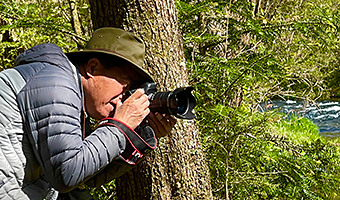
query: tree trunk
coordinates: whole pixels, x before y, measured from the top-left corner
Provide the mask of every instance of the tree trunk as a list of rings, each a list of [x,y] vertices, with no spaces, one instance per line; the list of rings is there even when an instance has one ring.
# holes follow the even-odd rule
[[[199,133],[193,121],[183,120],[179,120],[170,135],[159,140],[159,146],[155,152],[148,156],[131,171],[117,180],[117,189],[119,199],[131,199],[135,200],[156,199],[212,199],[209,173],[200,141]],[[147,56],[144,68],[153,76],[160,91],[164,91],[173,90],[179,87],[188,85],[188,79],[180,32],[177,17],[177,12],[174,0],[90,0],[92,18],[94,29],[106,26],[119,27],[133,32],[142,38],[145,43]]]

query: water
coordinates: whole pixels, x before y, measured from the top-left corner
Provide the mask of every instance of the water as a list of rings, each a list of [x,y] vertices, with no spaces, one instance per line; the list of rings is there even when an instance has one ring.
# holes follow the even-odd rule
[[[272,109],[281,108],[281,111],[285,113],[293,112],[298,113],[303,116],[311,120],[319,127],[320,135],[328,137],[340,137],[340,118],[339,120],[340,112],[340,101],[324,101],[318,102],[318,107],[314,105],[308,105],[304,109],[303,102],[297,101],[292,101],[290,100],[286,101],[282,101],[278,100],[271,103],[273,105],[269,108]]]

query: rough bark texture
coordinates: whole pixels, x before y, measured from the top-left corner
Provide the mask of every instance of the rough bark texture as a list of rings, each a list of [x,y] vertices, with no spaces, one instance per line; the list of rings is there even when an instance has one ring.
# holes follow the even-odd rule
[[[209,174],[202,148],[198,131],[193,121],[182,120],[178,120],[177,124],[171,134],[159,141],[159,146],[155,152],[148,156],[130,172],[117,180],[118,194],[119,199],[131,199],[135,200],[156,199],[212,199]],[[175,90],[175,88],[188,85],[188,80],[180,33],[178,25],[175,1],[169,0],[90,0],[94,29],[106,26],[119,27],[133,32],[141,37],[145,43],[147,53],[145,67],[154,78],[161,91]]]

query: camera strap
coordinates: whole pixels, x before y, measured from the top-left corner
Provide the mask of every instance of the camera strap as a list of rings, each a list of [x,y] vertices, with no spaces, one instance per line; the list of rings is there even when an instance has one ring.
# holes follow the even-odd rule
[[[157,147],[157,141],[154,132],[150,126],[141,126],[136,129],[140,134],[133,130],[125,124],[122,122],[116,119],[112,118],[105,118],[99,122],[98,127],[105,126],[113,126],[120,130],[124,135],[127,141],[126,147],[124,151],[120,156],[125,161],[130,164],[135,164],[146,154]],[[145,138],[144,138],[140,135],[147,136],[149,137]]]

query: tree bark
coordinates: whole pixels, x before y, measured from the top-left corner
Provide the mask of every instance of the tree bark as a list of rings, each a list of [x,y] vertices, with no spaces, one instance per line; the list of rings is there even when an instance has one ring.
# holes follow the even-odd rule
[[[159,146],[155,152],[148,156],[131,171],[117,180],[117,189],[119,199],[131,199],[135,200],[156,199],[212,199],[209,173],[200,141],[199,133],[193,121],[183,120],[178,120],[174,130],[166,137],[159,140]],[[146,59],[144,67],[153,76],[160,91],[168,91],[180,87],[188,85],[188,80],[181,35],[179,29],[175,1],[171,0],[90,0],[92,18],[94,29],[106,26],[119,27],[133,32],[143,40],[146,46]]]

